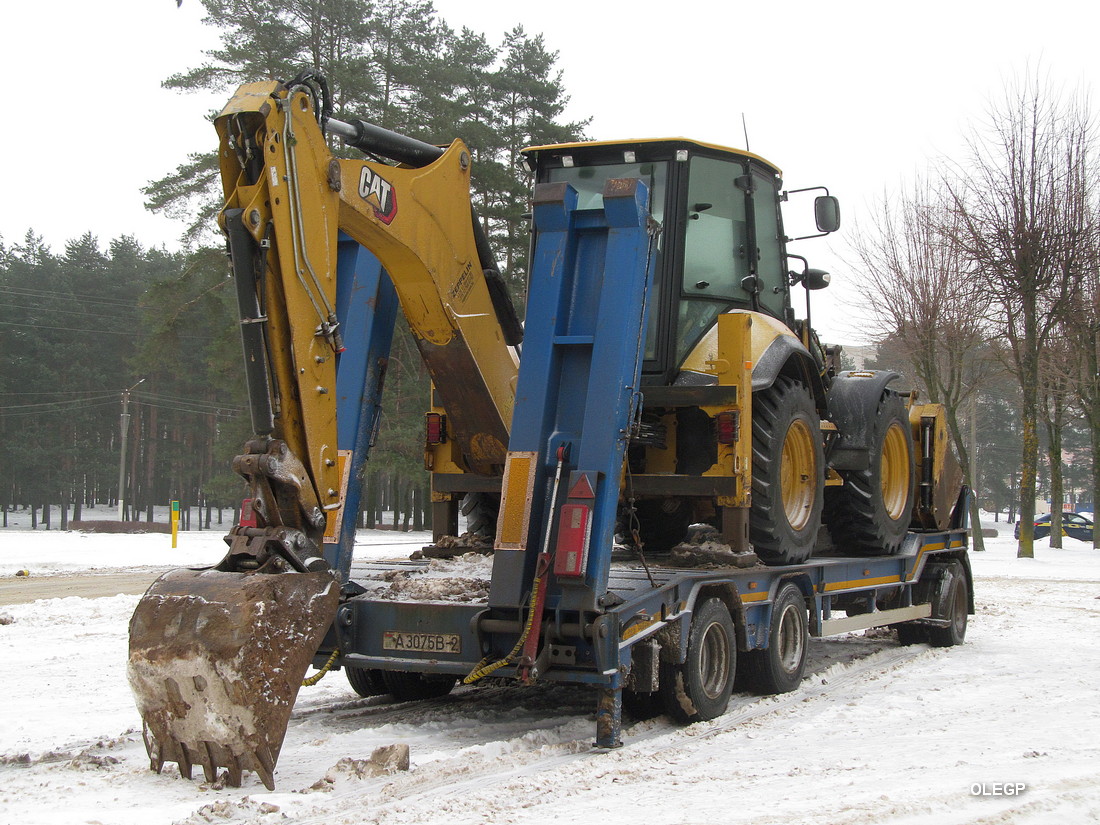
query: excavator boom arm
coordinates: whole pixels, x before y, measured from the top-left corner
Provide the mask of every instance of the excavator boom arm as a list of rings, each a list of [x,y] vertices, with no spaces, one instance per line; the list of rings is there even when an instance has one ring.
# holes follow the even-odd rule
[[[316,113],[318,85],[302,79],[286,85],[270,82],[243,85],[216,119],[225,205],[218,219],[227,236],[237,292],[254,436],[233,468],[248,481],[258,524],[231,529],[227,556],[211,571],[174,571],[158,579],[139,603],[131,623],[129,677],[145,726],[145,742],[154,769],[174,761],[189,779],[193,764],[201,764],[210,780],[224,766],[231,784],[240,784],[243,770],[255,771],[269,788],[294,699],[306,669],[337,612],[341,581],[348,578],[361,472],[376,415],[393,325],[393,305],[399,302],[449,418],[449,431],[469,472],[498,475],[505,461],[516,379],[520,330],[470,203],[471,153],[459,140],[443,150],[363,124],[329,123],[354,146],[404,162],[400,166],[334,157]],[[357,419],[356,427],[339,426],[338,417]]]

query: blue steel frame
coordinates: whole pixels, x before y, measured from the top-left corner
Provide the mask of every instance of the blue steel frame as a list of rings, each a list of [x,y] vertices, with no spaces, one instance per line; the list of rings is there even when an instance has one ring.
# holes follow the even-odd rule
[[[349,452],[346,489],[336,543],[325,543],[324,558],[338,572],[342,582],[348,582],[361,497],[364,468],[378,420],[383,382],[399,305],[392,282],[375,256],[344,233],[340,233],[338,240],[336,307],[346,349],[337,356],[337,450]]]
[[[583,577],[551,577],[547,597],[548,610],[598,611],[600,598],[606,591],[622,468],[640,375],[647,310],[646,295],[652,272],[648,190],[640,179],[609,180],[601,209],[577,209],[577,192],[569,184],[542,184],[535,188],[534,203],[535,242],[529,291],[524,350],[518,380],[509,451],[538,453],[528,528],[530,540],[523,566],[523,582],[530,582],[546,536],[553,547],[556,513],[547,513],[559,446],[567,448],[565,483],[558,498],[559,509],[582,477],[587,480],[581,500],[592,508],[590,537]],[[501,566],[502,571],[515,570],[514,565]]]

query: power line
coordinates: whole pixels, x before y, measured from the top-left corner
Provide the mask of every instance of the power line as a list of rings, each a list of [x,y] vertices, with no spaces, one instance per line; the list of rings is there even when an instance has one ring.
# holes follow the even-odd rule
[[[66,400],[51,402],[43,402],[31,404],[13,405],[0,407],[0,411],[6,412],[11,410],[51,407],[55,408],[66,405],[71,406],[78,406],[91,401],[98,401],[108,399],[114,400],[114,395],[101,395],[88,398]]]
[[[27,328],[95,334],[104,334],[134,336],[147,335],[155,338],[155,334],[144,333],[137,330],[127,331],[102,330],[82,328],[72,328],[49,325],[35,324],[27,324],[5,321],[0,321],[0,325]],[[177,335],[179,339],[210,341],[209,336],[189,335]]]
[[[73,395],[91,393],[110,392],[107,390],[78,390],[68,391],[53,390],[49,391],[0,391],[0,396],[8,395],[21,396],[44,395]]]
[[[69,310],[39,305],[6,304],[6,308],[30,310],[37,310],[51,315],[56,314],[65,314],[74,315],[101,320],[111,320],[132,323],[135,318],[115,315],[109,315],[96,312],[91,312],[87,310]]]
[[[212,415],[228,418],[234,418],[243,411],[239,409],[234,410],[221,408],[217,409],[195,409],[163,404],[152,403],[147,401],[135,400],[133,404],[162,409],[166,409],[205,416]]]
[[[59,292],[33,289],[26,287],[7,285],[1,285],[0,291],[26,297],[40,297],[52,300],[77,300],[83,303],[100,303],[106,305],[136,309],[140,307],[140,303],[136,301],[128,301],[106,298],[102,294],[94,295],[85,295],[68,292]]]
[[[118,403],[116,399],[112,399],[79,407],[70,407],[63,409],[56,408],[52,409],[31,410],[20,412],[7,412],[6,409],[0,408],[4,418],[10,418],[30,416],[41,416],[62,413],[69,414],[77,410],[84,410],[107,406],[112,406]]]
[[[38,324],[28,324],[6,321],[0,321],[0,325],[35,329],[100,334],[109,334],[134,336],[142,334],[136,331],[123,331],[101,330],[82,328],[70,328],[50,325]]]
[[[173,402],[195,407],[205,407],[215,410],[231,409],[237,411],[243,411],[244,407],[240,405],[228,404],[212,401],[141,391],[137,391],[132,395],[139,400],[148,399],[152,402]]]

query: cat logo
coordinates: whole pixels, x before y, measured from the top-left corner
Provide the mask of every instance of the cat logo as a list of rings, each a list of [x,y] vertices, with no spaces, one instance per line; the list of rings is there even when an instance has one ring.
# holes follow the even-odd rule
[[[359,186],[359,195],[373,207],[376,217],[387,225],[391,223],[397,212],[396,194],[391,184],[375,172],[372,168],[364,166],[361,171]]]

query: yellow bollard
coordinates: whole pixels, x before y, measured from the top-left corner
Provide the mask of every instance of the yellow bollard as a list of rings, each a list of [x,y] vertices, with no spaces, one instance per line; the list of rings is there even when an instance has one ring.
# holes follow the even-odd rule
[[[180,502],[174,499],[171,503],[172,546],[173,549],[177,548],[178,527],[180,515]]]

